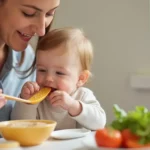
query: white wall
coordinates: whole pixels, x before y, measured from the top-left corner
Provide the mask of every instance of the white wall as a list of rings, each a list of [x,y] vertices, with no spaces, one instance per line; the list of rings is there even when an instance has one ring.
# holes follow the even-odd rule
[[[61,5],[58,11],[55,19],[54,26],[56,29],[57,27],[72,26],[82,28],[87,34],[93,43],[95,56],[93,66],[93,71],[94,77],[90,83],[90,87],[95,93],[101,104],[107,113],[108,123],[113,119],[112,108],[113,104],[116,103],[126,110],[130,110],[137,105],[144,105],[150,109],[150,90],[139,91],[132,89],[129,82],[129,78],[132,73],[140,69],[146,68],[150,69],[150,61],[149,28],[149,0],[61,0]]]

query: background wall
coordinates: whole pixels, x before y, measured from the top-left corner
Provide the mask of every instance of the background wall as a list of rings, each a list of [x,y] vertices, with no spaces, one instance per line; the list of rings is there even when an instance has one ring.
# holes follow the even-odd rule
[[[113,104],[116,103],[121,107],[127,110],[133,109],[137,105],[144,105],[148,108],[150,108],[150,89],[146,90],[136,90],[130,87],[130,76],[135,72],[139,70],[150,72],[150,59],[149,20],[149,0],[61,0],[61,5],[57,12],[53,28],[68,26],[72,26],[82,28],[91,40],[93,42],[95,55],[92,72],[93,72],[94,76],[92,80],[88,86],[92,89],[106,112],[108,121],[109,122],[113,119],[112,108]]]

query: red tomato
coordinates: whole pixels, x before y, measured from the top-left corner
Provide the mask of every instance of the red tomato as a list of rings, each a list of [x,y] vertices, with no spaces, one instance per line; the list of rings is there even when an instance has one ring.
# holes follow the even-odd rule
[[[123,146],[125,148],[137,148],[146,147],[150,147],[150,144],[147,144],[143,145],[138,143],[139,139],[140,138],[136,135],[135,135],[132,133],[131,132],[129,129],[126,129],[122,131]]]
[[[122,136],[120,131],[108,128],[103,128],[105,129],[100,129],[96,131],[95,137],[97,145],[100,147],[100,146],[105,147],[117,148],[121,146],[122,142]]]
[[[130,139],[126,142],[127,148],[139,148],[146,147],[150,147],[150,143],[143,145],[138,143],[138,140]]]
[[[139,139],[138,136],[137,136],[132,133],[131,132],[129,129],[125,129],[121,132],[123,141],[122,144],[122,146],[126,148],[129,147],[127,145],[127,141],[130,139],[134,140],[138,140]]]

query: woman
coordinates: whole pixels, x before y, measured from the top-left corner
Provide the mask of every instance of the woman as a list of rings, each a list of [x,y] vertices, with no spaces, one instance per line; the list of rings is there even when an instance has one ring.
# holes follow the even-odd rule
[[[3,92],[6,94],[18,96],[20,89],[24,82],[28,80],[34,80],[34,73],[30,75],[25,73],[26,78],[21,78],[19,71],[23,71],[28,69],[31,65],[34,58],[34,53],[32,49],[28,44],[30,40],[35,34],[39,36],[44,36],[46,31],[48,31],[54,16],[56,9],[60,5],[60,0],[0,0],[0,81],[0,88],[3,88]],[[0,121],[9,120],[9,115],[15,102],[11,101],[7,102],[7,100],[0,94],[0,117]],[[0,89],[0,93],[2,92]]]

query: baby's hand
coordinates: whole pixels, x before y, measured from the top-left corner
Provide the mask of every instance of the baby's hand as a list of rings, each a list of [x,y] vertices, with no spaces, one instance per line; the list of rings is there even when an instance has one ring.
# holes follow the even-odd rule
[[[70,107],[72,107],[73,104],[75,100],[67,93],[63,91],[55,90],[57,91],[52,92],[48,98],[52,106],[58,106],[68,111]]]
[[[20,97],[24,99],[28,99],[34,94],[39,91],[40,87],[39,86],[36,82],[26,82],[22,88],[21,92]]]
[[[0,108],[1,108],[5,105],[7,101],[3,95],[2,94],[2,89],[0,89]]]

